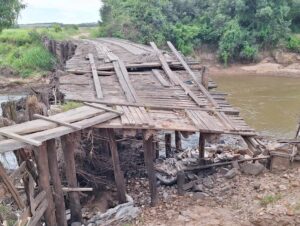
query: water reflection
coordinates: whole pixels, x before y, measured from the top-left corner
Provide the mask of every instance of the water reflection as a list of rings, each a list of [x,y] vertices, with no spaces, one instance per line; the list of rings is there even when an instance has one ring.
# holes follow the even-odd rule
[[[291,138],[295,136],[297,124],[300,118],[300,78],[273,77],[261,76],[229,76],[217,76],[212,78],[218,83],[218,90],[223,91],[229,94],[228,100],[236,107],[239,107],[242,115],[251,126],[265,135],[272,135],[281,138]]]

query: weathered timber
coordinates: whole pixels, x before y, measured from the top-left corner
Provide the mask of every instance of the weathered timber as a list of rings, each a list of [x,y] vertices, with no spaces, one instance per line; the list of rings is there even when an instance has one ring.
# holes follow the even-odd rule
[[[207,135],[203,133],[200,133],[199,136],[199,161],[200,163],[204,163],[203,162],[205,155],[205,143],[206,137]]]
[[[62,190],[64,192],[92,192],[93,190],[93,188],[71,188],[63,187]]]
[[[47,152],[47,147],[46,143],[43,143],[41,147],[35,148],[34,153],[35,155],[38,172],[38,183],[40,191],[45,191],[46,193],[46,199],[48,203],[48,207],[46,210],[44,215],[46,224],[48,226],[57,226],[56,222],[55,211],[52,193],[50,185],[50,181],[49,166]]]
[[[72,125],[72,124],[61,121],[57,119],[53,119],[49,117],[44,116],[37,114],[35,114],[32,116],[36,119],[40,119],[51,122],[55,123],[59,125],[64,126],[71,128],[75,130],[80,130],[83,128],[75,125]]]
[[[158,198],[156,181],[156,177],[155,172],[153,159],[154,153],[154,145],[153,134],[147,134],[147,131],[144,131],[143,138],[144,158],[149,180],[149,184],[151,197],[151,206],[156,206],[158,202]]]
[[[85,102],[84,104],[90,107],[93,107],[94,108],[103,110],[115,113],[119,115],[122,115],[123,113],[123,112],[115,110],[111,108],[108,108],[108,107],[97,104],[92,104]]]
[[[182,148],[181,135],[179,131],[175,131],[175,141],[176,149],[180,151],[181,149],[182,151]]]
[[[165,148],[166,158],[168,158],[172,157],[172,153],[171,142],[172,135],[170,133],[166,133],[165,136]]]
[[[23,136],[17,135],[19,134],[9,132],[1,131],[0,130],[0,135],[4,136],[8,138],[13,139],[17,141],[23,142],[23,143],[35,146],[37,147],[42,145],[42,142],[34,140],[30,138]]]
[[[185,175],[184,171],[179,171],[177,174],[177,187],[178,195],[183,196],[184,194],[184,189],[185,179]]]
[[[69,188],[70,187],[78,187],[77,177],[76,175],[75,156],[76,134],[72,133],[74,134],[69,134],[62,137],[61,140],[62,147],[64,155],[65,168],[65,172]],[[71,217],[71,221],[74,222],[81,222],[82,220],[81,206],[80,201],[80,197],[78,192],[70,192],[69,195],[70,203]]]
[[[98,73],[96,67],[94,58],[93,54],[90,54],[88,55],[92,71],[93,79],[96,92],[97,96],[97,98],[102,99],[104,97],[103,94],[101,85],[100,80],[98,76]]]
[[[3,182],[6,186],[8,190],[11,194],[15,201],[19,209],[24,209],[25,207],[23,200],[21,198],[19,193],[14,186],[9,176],[7,176],[5,169],[0,161],[0,176]]]
[[[152,71],[155,76],[160,83],[165,87],[169,87],[171,86],[168,81],[165,80],[161,74],[159,70],[155,69],[152,69]]]
[[[56,212],[55,210],[56,220],[57,224],[63,226],[67,226],[66,213],[65,215],[66,210],[65,206],[64,197],[59,171],[59,168],[57,158],[57,154],[56,143],[55,138],[51,140],[47,141],[47,150],[49,166],[50,173],[53,186],[53,196]]]
[[[120,163],[119,156],[117,148],[117,144],[115,140],[115,135],[113,130],[112,129],[108,129],[107,131],[110,147],[112,159],[113,164],[115,181],[117,186],[118,198],[120,203],[126,203],[127,199],[126,198],[126,188],[124,176],[120,166]]]

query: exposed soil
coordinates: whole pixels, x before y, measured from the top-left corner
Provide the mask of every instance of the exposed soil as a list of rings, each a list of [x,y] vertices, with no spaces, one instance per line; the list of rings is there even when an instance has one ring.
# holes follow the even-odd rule
[[[142,208],[142,215],[131,225],[145,225],[149,226],[164,225],[177,225],[230,226],[234,225],[238,226],[259,225],[257,226],[300,225],[300,169],[296,168],[285,172],[275,173],[268,172],[256,177],[240,174],[232,179],[225,179],[221,172],[210,176],[214,182],[209,193],[197,192],[199,193],[187,193],[181,197],[177,195],[175,187],[159,187],[160,204],[154,208],[147,206],[145,197],[149,197],[145,190],[147,186],[146,180],[137,181],[131,182],[130,192],[134,199]]]

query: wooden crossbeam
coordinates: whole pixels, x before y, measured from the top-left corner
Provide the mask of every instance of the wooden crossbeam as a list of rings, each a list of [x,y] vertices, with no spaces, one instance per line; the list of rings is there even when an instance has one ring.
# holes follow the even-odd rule
[[[8,138],[18,141],[31,145],[38,147],[42,145],[42,142],[34,140],[34,139],[23,137],[25,136],[21,136],[15,133],[8,132],[2,131],[0,131],[0,135],[1,135]]]
[[[176,85],[179,85],[178,79],[176,77],[174,73],[170,68],[165,58],[154,42],[150,42],[150,44],[154,50],[161,63],[162,67],[172,83]]]
[[[34,114],[33,117],[37,119],[41,119],[47,121],[55,123],[59,125],[64,126],[71,128],[75,130],[80,130],[83,128],[75,125],[73,125],[69,123],[68,123],[55,119],[53,119],[49,117],[43,116],[38,114]]]
[[[89,59],[91,67],[93,78],[95,88],[97,96],[97,98],[102,99],[104,97],[103,94],[101,86],[100,80],[98,76],[97,68],[96,67],[94,58],[93,54],[88,54]]]
[[[99,104],[91,103],[84,102],[84,105],[98,109],[99,109],[115,113],[119,115],[122,115],[123,113],[123,112],[115,110],[111,108],[100,105]]]

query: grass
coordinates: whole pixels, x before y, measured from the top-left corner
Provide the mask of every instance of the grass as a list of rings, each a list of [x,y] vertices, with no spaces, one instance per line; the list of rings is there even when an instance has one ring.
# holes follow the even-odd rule
[[[277,195],[268,195],[263,197],[260,202],[260,205],[265,207],[269,205],[269,204],[273,204],[280,200],[283,197],[279,194],[275,194]]]
[[[286,46],[289,50],[293,52],[300,53],[300,35],[298,34],[299,35],[293,34],[295,35],[291,35],[287,40]]]
[[[10,209],[2,204],[0,204],[0,213],[3,218],[4,216],[4,220],[6,220],[9,226],[11,226],[15,225],[16,221],[12,219],[7,219],[7,218],[11,211]]]
[[[62,109],[64,112],[80,107],[84,105],[82,104],[77,102],[69,101],[62,105]]]

